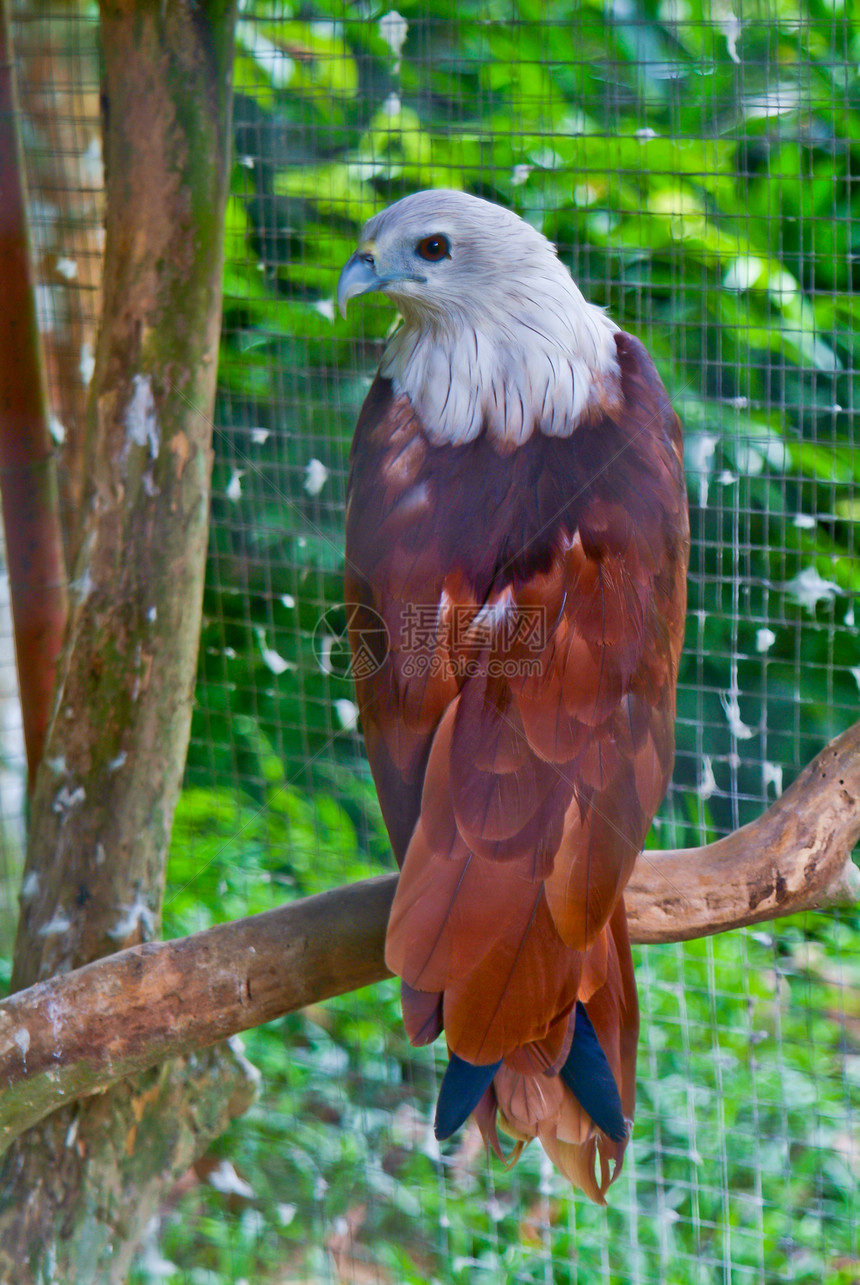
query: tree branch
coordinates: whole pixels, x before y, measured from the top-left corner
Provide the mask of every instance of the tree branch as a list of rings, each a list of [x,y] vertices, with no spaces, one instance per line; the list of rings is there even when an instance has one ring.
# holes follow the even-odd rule
[[[397,876],[378,877],[177,940],[137,946],[18,992],[0,1005],[0,1146],[4,1146],[59,1105],[101,1090],[117,1080],[325,998],[359,988],[388,976],[383,959],[384,934]],[[700,848],[642,854],[626,896],[632,939],[640,943],[684,940],[805,910],[855,902],[860,896],[860,876],[849,857],[860,832],[860,727],[858,723],[824,749],[777,802],[756,821],[720,841]]]
[[[625,896],[632,940],[643,944],[689,940],[807,910],[856,903],[860,897],[860,873],[850,858],[860,835],[860,721],[829,743],[806,767],[787,790],[761,817],[718,841],[702,847],[661,852],[645,850],[637,863]]]

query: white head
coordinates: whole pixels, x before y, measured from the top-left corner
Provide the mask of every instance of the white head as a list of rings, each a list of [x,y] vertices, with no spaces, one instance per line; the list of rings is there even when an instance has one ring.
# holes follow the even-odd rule
[[[459,191],[423,191],[391,205],[364,225],[358,248],[341,273],[337,298],[342,311],[350,297],[377,289],[393,298],[405,320],[387,348],[379,371],[409,397],[430,438],[438,442],[464,442],[476,437],[482,428],[511,447],[527,439],[535,428],[553,435],[571,434],[594,398],[608,394],[617,374],[613,324],[600,309],[587,303],[546,237],[511,211]]]

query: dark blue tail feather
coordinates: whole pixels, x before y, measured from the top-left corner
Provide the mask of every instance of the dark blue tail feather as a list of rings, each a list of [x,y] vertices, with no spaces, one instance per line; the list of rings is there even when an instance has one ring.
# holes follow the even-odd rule
[[[465,1121],[477,1105],[501,1065],[501,1060],[491,1065],[474,1066],[452,1052],[449,1063],[442,1081],[437,1105],[434,1129],[436,1138],[441,1141],[451,1136]]]
[[[597,1126],[613,1141],[624,1142],[628,1134],[618,1088],[606,1057],[599,1043],[594,1028],[582,1002],[577,1000],[573,1043],[568,1056],[560,1072],[561,1078]]]

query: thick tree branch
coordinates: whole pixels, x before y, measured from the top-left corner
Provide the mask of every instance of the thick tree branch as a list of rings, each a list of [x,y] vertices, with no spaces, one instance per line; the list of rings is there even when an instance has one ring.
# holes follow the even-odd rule
[[[0,1146],[60,1105],[169,1058],[195,1050],[306,1005],[388,977],[383,958],[385,927],[397,880],[393,875],[372,879],[174,941],[140,945],[18,992],[0,1006]],[[860,898],[860,876],[849,858],[860,831],[860,722],[830,744],[760,819],[718,842],[701,848],[643,854],[626,895],[633,940],[640,943],[684,940],[809,909],[852,902]]]
[[[860,721],[827,745],[803,770],[785,793],[758,819],[718,841],[703,847],[662,852],[646,851],[639,858],[625,896],[632,940],[642,944],[689,940],[807,910],[854,903],[860,898],[860,873],[850,859],[860,836]]]
[[[382,961],[385,929],[397,878],[392,875],[369,880],[173,941],[140,945],[19,992],[0,1005],[0,1135],[0,1148],[63,1101],[95,1091],[126,1075],[146,1069],[162,1059],[197,1049],[316,1001],[369,984],[389,975]]]

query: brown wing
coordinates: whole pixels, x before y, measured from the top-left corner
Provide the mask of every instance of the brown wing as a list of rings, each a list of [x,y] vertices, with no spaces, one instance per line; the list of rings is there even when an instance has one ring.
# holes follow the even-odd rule
[[[678,425],[652,364],[638,341],[620,333],[621,394],[567,440],[535,437],[506,457],[484,440],[455,449],[429,446],[408,405],[377,380],[358,427],[348,523],[352,592],[385,619],[393,645],[382,666],[358,686],[362,721],[381,803],[403,870],[388,929],[387,962],[404,980],[404,1013],[412,1039],[433,1038],[439,1024],[427,993],[439,995],[449,1047],[476,1066],[505,1060],[494,1087],[508,1129],[521,1138],[537,1135],[579,1184],[594,1158],[594,1129],[574,1120],[576,1101],[549,1080],[570,1052],[577,998],[584,1002],[619,1085],[626,1114],[632,1114],[636,1015],[632,971],[620,897],[672,769],[675,679],[683,629],[688,535]],[[418,606],[433,628],[416,640],[405,624]]]
[[[378,648],[382,619],[388,646],[372,655],[371,663],[355,667],[356,691],[368,757],[397,862],[401,865],[418,815],[427,755],[433,734],[458,687],[446,674],[441,642],[436,641],[435,609],[440,600],[444,574],[438,552],[426,535],[436,516],[432,511],[432,493],[425,480],[430,448],[406,398],[394,399],[388,382],[377,378],[363,407],[356,429],[347,507],[345,592],[353,656],[360,656],[368,639]]]

